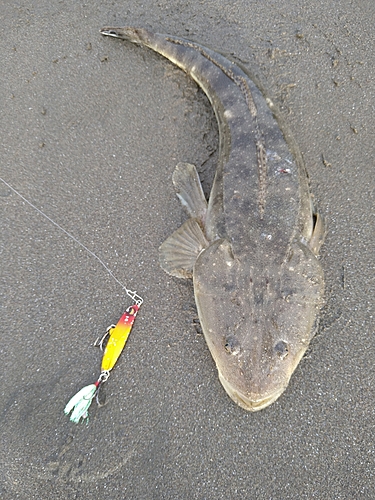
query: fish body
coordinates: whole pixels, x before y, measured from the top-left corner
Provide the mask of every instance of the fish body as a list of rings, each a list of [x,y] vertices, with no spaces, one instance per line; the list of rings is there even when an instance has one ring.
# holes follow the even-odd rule
[[[163,55],[190,75],[205,92],[213,107],[219,125],[219,160],[208,204],[205,200],[196,167],[182,162],[177,166],[172,178],[177,194],[190,218],[160,246],[160,264],[168,274],[182,278],[193,278],[196,305],[205,338],[218,370],[220,380],[228,395],[239,405],[249,411],[257,411],[271,404],[282,394],[316,330],[318,313],[321,306],[324,287],[323,271],[317,257],[324,236],[324,225],[319,215],[313,213],[306,171],[297,154],[293,155],[265,98],[247,74],[234,63],[216,52],[185,39],[157,34],[141,28],[126,27],[122,28],[102,28],[101,33],[146,46]]]

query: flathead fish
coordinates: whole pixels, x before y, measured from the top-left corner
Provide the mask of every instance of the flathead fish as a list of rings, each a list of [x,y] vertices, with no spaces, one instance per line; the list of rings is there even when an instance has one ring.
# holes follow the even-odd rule
[[[103,28],[100,33],[149,47],[177,65],[193,78],[206,94],[214,110],[219,125],[219,160],[208,203],[205,199],[196,167],[187,163],[178,164],[172,177],[177,194],[190,218],[160,246],[160,264],[168,274],[182,278],[193,278],[196,305],[205,338],[218,370],[220,380],[228,395],[245,410],[258,411],[274,402],[285,390],[293,373],[315,333],[324,287],[323,271],[317,257],[323,239],[324,227],[321,217],[313,212],[306,171],[297,150],[291,151],[275,117],[273,103],[265,98],[249,76],[233,62],[219,54],[194,42],[181,38],[153,33],[143,28],[126,27],[122,28]]]

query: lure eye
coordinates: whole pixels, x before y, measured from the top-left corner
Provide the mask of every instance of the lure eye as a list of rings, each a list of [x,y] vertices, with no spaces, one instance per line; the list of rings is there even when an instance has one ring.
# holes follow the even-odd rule
[[[289,351],[288,345],[285,341],[281,340],[275,345],[275,349],[274,347],[276,353],[280,359],[283,359],[288,355]]]
[[[134,315],[135,313],[135,311],[133,307],[131,306],[127,308],[126,312],[130,315]]]

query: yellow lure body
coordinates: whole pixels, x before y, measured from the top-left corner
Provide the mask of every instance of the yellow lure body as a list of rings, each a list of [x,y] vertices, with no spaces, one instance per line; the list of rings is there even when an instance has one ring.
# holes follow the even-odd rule
[[[109,338],[103,355],[101,368],[102,372],[112,370],[118,359],[124,347],[129,335],[139,308],[138,304],[134,304],[127,309],[116,325],[108,330]]]

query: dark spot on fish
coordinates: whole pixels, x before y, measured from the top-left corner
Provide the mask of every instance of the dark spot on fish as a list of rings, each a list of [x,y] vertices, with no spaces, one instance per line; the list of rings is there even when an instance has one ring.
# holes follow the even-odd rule
[[[242,304],[237,294],[235,293],[233,293],[231,297],[231,302],[235,305],[239,307],[242,305]]]
[[[261,292],[259,293],[254,295],[254,302],[256,305],[263,304],[264,299],[263,296],[263,292]]]
[[[229,293],[230,292],[231,292],[235,289],[235,285],[231,283],[225,283],[224,286],[225,291]]]

